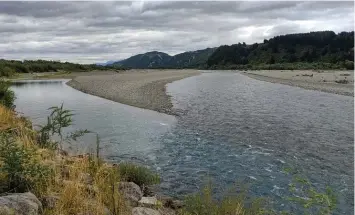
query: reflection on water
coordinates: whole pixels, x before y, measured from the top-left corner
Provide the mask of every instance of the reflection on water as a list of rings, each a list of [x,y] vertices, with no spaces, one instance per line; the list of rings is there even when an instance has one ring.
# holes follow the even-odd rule
[[[64,106],[75,111],[75,128],[85,128],[96,131],[100,134],[105,158],[112,160],[128,159],[154,167],[163,176],[162,191],[172,195],[181,196],[196,190],[204,183],[207,177],[213,178],[219,189],[215,192],[219,194],[238,180],[249,183],[252,194],[271,197],[276,202],[276,207],[284,209],[282,197],[287,196],[290,178],[281,172],[283,168],[289,166],[301,170],[320,189],[330,184],[339,196],[338,214],[351,214],[353,210],[353,98],[253,80],[240,74],[222,72],[224,73],[206,73],[169,84],[167,90],[173,97],[174,106],[182,115],[177,118],[116,103],[79,92],[63,84],[37,84],[12,86],[18,98],[16,102],[17,110],[34,119],[37,123],[43,121],[48,112],[46,108],[64,102]],[[96,139],[90,138],[79,149],[83,150],[90,143],[94,144]]]
[[[29,82],[13,85],[12,87],[17,98],[15,102],[16,110],[21,113],[32,118],[35,124],[41,124],[45,123],[46,117],[50,112],[48,108],[52,106],[58,106],[63,102],[65,108],[74,111],[74,126],[67,131],[69,132],[76,129],[86,129],[96,132],[100,135],[102,149],[101,152],[106,158],[118,160],[122,158],[129,159],[138,157],[144,160],[146,153],[155,148],[160,147],[155,139],[167,131],[175,122],[175,118],[170,116],[117,103],[104,99],[86,94],[76,90],[66,85],[64,81],[29,81]],[[82,153],[92,149],[95,144],[95,137],[88,135],[81,142],[71,146],[71,150],[78,153]]]

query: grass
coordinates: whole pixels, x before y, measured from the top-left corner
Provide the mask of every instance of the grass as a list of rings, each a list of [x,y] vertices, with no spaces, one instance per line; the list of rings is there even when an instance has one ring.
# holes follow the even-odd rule
[[[128,214],[129,209],[121,197],[116,187],[120,180],[120,176],[116,167],[98,160],[96,156],[72,157],[59,155],[57,151],[45,148],[40,148],[36,142],[36,137],[37,133],[26,119],[18,116],[15,112],[0,105],[0,123],[1,145],[2,153],[0,153],[0,185],[4,185],[13,184],[10,186],[5,186],[1,192],[14,192],[13,187],[17,187],[26,180],[26,186],[21,188],[20,192],[31,191],[40,199],[50,196],[56,196],[60,199],[57,203],[54,208],[44,210],[44,214],[76,214],[88,212],[95,215],[103,214],[108,210],[115,215],[122,214]],[[85,176],[93,179],[89,184],[82,179]],[[65,169],[68,174],[62,174]]]
[[[159,175],[155,174],[154,172],[147,168],[142,166],[138,166],[134,164],[128,163],[120,163],[118,167],[118,172],[120,176],[124,181],[133,182],[141,187],[160,183],[160,179]]]
[[[253,215],[276,214],[270,210],[269,211],[266,199],[262,198],[257,198],[249,199],[246,191],[239,191],[237,194],[232,192],[228,193],[220,200],[215,199],[213,193],[213,187],[211,183],[208,183],[201,191],[193,195],[188,196],[185,201],[187,206],[178,212],[182,215],[233,215]]]

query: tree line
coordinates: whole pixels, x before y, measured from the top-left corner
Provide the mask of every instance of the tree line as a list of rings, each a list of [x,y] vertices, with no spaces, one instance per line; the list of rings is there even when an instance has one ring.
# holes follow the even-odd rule
[[[260,68],[271,69],[339,69],[343,68],[350,69],[354,69],[354,32],[342,32],[337,34],[332,31],[321,31],[315,32],[283,35],[274,37],[268,40],[265,39],[263,43],[256,43],[249,45],[244,43],[240,43],[229,46],[226,45],[218,47],[211,56],[207,60],[206,67],[210,69],[236,68],[247,69],[258,69]]]
[[[80,72],[84,72],[94,70],[104,70],[113,69],[117,70],[122,69],[121,67],[112,65],[107,66],[103,66],[94,64],[81,64],[66,62],[53,61],[41,60],[26,60],[22,61],[16,60],[10,60],[0,59],[0,76],[4,76],[9,77],[17,73],[33,73],[54,72],[61,71]]]

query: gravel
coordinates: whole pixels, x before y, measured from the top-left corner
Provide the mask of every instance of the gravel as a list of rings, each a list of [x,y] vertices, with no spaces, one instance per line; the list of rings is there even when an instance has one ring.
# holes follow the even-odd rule
[[[200,74],[200,72],[196,70],[130,70],[125,72],[113,74],[101,74],[86,76],[79,76],[66,83],[72,87],[83,92],[105,98],[110,100],[129,105],[146,109],[148,109],[172,115],[176,114],[172,110],[173,105],[172,104],[169,95],[167,95],[165,85],[171,82],[192,76]]]

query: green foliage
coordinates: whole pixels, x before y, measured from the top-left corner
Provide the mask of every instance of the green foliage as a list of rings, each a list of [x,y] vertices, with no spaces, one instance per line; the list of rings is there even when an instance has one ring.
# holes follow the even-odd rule
[[[354,70],[354,62],[349,60],[345,60],[344,65],[344,67],[348,70]]]
[[[141,187],[149,185],[156,184],[160,183],[160,177],[149,169],[145,167],[129,163],[120,163],[118,166],[118,171],[120,176],[123,181],[133,182],[140,186]]]
[[[247,198],[247,194],[245,190],[240,191],[236,194],[231,193],[226,195],[220,200],[214,199],[213,194],[213,188],[211,183],[207,183],[209,184],[203,188],[201,192],[188,196],[185,201],[185,206],[180,212],[180,214],[189,215],[254,215],[271,214],[275,213],[268,209],[268,205],[266,200],[262,198]]]
[[[207,68],[212,69],[337,69],[341,68],[352,69],[353,65],[354,54],[353,50],[354,44],[354,32],[343,32],[336,34],[331,31],[322,31],[299,34],[293,34],[277,36],[268,40],[264,40],[264,43],[248,45],[239,43],[229,46],[221,46],[207,59]]]
[[[289,185],[289,189],[292,194],[292,197],[287,198],[290,203],[295,203],[296,205],[300,205],[303,210],[303,213],[309,215],[331,215],[336,208],[337,204],[337,198],[335,194],[330,187],[326,187],[325,191],[320,191],[315,188],[309,180],[296,171],[290,168],[286,168],[284,171],[288,174],[292,175],[292,181]],[[291,214],[293,213],[284,212],[284,214]]]
[[[5,77],[10,77],[14,75],[15,74],[15,70],[7,66],[3,67],[0,67],[0,77],[4,76]]]
[[[2,133],[0,136],[0,163],[1,161],[0,171],[1,175],[5,175],[6,179],[4,183],[7,185],[7,190],[2,192],[23,192],[34,189],[35,191],[46,186],[44,184],[50,175],[51,172],[49,168],[41,164],[36,158],[37,157],[35,149],[32,149],[24,146],[14,141],[12,137],[8,134]]]
[[[123,68],[115,66],[103,66],[92,64],[80,64],[65,62],[54,61],[36,60],[24,60],[26,61],[8,60],[0,59],[0,77],[3,76],[9,77],[16,73],[32,73],[55,72],[61,71],[78,72],[84,72],[92,70],[106,70],[111,69],[118,70],[122,70]]]
[[[13,109],[14,107],[14,103],[15,97],[16,99],[14,92],[10,89],[10,83],[6,81],[0,80],[0,104],[1,104],[8,108]]]
[[[72,125],[72,116],[74,115],[71,110],[67,110],[63,108],[63,104],[59,107],[55,106],[48,109],[53,111],[51,113],[47,118],[47,124],[43,126],[38,126],[40,127],[39,132],[38,143],[40,147],[54,149],[58,148],[62,149],[62,144],[63,140],[70,142],[71,139],[75,141],[80,137],[86,134],[91,132],[87,130],[77,130],[71,133],[64,139],[63,136],[63,130],[68,127]],[[61,140],[58,142],[53,140],[53,135],[58,135]]]

